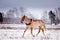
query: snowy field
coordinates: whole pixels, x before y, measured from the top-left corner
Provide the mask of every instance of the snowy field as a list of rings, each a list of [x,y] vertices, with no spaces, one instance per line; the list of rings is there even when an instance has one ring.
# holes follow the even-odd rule
[[[0,40],[60,40],[60,30],[56,30],[52,29],[53,30],[47,30],[43,33],[45,33],[45,37],[41,31],[38,36],[32,37],[31,33],[30,35],[30,31],[29,28],[25,34],[24,38],[22,38],[22,37],[24,30],[25,29],[18,29],[19,27],[16,29],[0,29]],[[33,33],[35,36],[38,31],[38,29],[34,29],[33,32]],[[16,23],[15,26],[17,26]],[[49,26],[48,24],[47,26]],[[52,26],[54,26],[53,24]],[[2,26],[2,25],[1,24],[1,26]],[[13,26],[14,28],[14,25]],[[57,26],[58,26],[58,25],[57,24]],[[8,27],[8,26],[7,25],[7,27]],[[55,28],[56,28],[56,27],[55,26]]]

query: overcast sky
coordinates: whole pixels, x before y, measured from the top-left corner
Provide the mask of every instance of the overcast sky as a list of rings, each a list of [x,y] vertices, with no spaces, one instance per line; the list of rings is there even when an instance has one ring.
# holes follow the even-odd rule
[[[21,6],[26,7],[30,8],[28,7],[37,8],[53,8],[60,7],[60,0],[0,0],[0,8],[4,8],[11,7],[20,7]]]

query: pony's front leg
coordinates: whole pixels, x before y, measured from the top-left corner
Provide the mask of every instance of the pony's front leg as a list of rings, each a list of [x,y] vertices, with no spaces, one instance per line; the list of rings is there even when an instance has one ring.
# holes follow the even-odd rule
[[[25,29],[22,37],[24,37],[25,32],[27,31],[28,27],[25,28],[27,29]]]
[[[36,37],[40,32],[41,28],[39,27],[38,34],[37,32]]]
[[[32,32],[33,30],[32,26],[30,29],[31,30],[31,34],[34,38],[35,37]]]

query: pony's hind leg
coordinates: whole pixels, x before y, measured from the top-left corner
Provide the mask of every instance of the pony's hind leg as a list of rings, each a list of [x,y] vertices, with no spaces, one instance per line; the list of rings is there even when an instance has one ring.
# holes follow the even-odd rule
[[[39,25],[39,29],[37,35],[36,33],[36,37],[40,32],[41,29]]]
[[[43,32],[47,30],[45,26],[46,25],[42,26],[45,28],[42,28],[42,31],[45,36],[45,33]]]
[[[22,37],[24,37],[25,32],[27,31],[28,27],[25,28],[27,29],[25,29]]]
[[[44,29],[42,27],[42,31],[45,36],[44,32]]]
[[[31,34],[34,38],[35,37],[32,32],[33,30],[32,26],[30,29],[31,30]]]

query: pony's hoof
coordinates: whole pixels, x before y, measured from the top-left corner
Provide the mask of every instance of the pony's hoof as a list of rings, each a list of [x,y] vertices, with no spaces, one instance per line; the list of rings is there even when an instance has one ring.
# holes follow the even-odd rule
[[[21,37],[24,38],[24,36]]]
[[[35,35],[32,36],[35,37]]]
[[[38,36],[38,34],[35,35]]]

